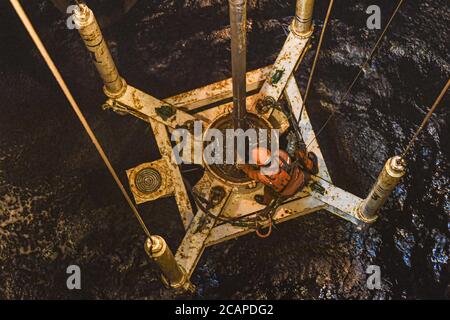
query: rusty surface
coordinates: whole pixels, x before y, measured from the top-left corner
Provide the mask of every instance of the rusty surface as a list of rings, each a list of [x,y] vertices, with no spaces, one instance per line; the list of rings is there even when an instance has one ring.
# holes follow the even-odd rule
[[[179,94],[162,100],[178,108],[182,108],[184,110],[192,110],[232,97],[232,79],[230,78],[203,87]],[[259,69],[248,72],[246,76],[247,82],[247,91],[252,91],[261,88],[265,79],[267,78],[271,70],[271,66],[267,66]]]
[[[164,197],[168,196],[173,195],[174,191],[172,176],[171,172],[168,166],[166,159],[161,159],[156,161],[142,164],[134,168],[127,170],[126,172],[129,182],[130,188],[137,204],[141,204],[146,202],[155,200]],[[143,192],[136,184],[136,178],[139,173],[145,169],[151,169],[155,170],[159,173],[161,178],[161,182],[158,188],[153,192]]]

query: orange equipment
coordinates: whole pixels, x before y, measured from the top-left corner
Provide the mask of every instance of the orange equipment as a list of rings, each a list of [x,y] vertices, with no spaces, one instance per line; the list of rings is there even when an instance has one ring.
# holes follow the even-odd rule
[[[311,156],[312,153],[300,152],[296,152],[297,159],[296,163],[292,163],[291,157],[284,151],[279,149],[278,156],[274,155],[273,159],[270,151],[265,148],[257,147],[252,150],[251,154],[256,164],[257,169],[250,165],[246,164],[241,166],[241,170],[245,172],[251,179],[259,181],[265,185],[263,199],[255,199],[263,204],[268,205],[276,198],[281,197],[287,198],[293,196],[296,192],[304,187],[310,176],[307,170],[314,173],[317,166],[315,161],[315,157]],[[262,174],[261,168],[273,165],[272,161],[278,161],[278,170],[269,174]],[[302,166],[306,170],[302,170]]]

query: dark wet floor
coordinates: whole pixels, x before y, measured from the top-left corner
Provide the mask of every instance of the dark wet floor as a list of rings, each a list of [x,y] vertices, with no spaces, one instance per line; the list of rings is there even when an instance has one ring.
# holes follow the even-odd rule
[[[25,298],[149,299],[174,298],[173,294],[163,288],[143,249],[144,236],[85,133],[8,3],[0,3],[0,94],[0,299]],[[369,229],[360,232],[349,223],[322,212],[279,225],[270,239],[264,240],[252,235],[207,249],[192,279],[199,288],[197,298],[357,299],[450,298],[450,266],[449,131],[450,115],[447,96],[417,144],[408,165],[408,174],[381,213],[381,219]],[[365,10],[371,4],[381,5],[384,24],[395,6],[394,1],[355,1],[336,4],[319,63],[309,107],[314,127],[318,129],[333,109],[336,115],[319,139],[335,183],[360,196],[365,196],[387,158],[401,151],[450,75],[449,42],[450,7],[447,0],[427,0],[406,2],[375,59],[346,101],[340,107],[336,106],[358,66],[367,56],[380,31],[368,31]],[[132,84],[160,98],[227,78],[230,74],[227,2],[222,0],[148,1],[140,0],[124,19],[104,30],[121,74]],[[125,182],[124,170],[158,158],[155,142],[147,125],[141,121],[100,110],[104,99],[97,74],[77,33],[66,29],[64,16],[48,1],[39,0],[24,6],[116,168]],[[249,5],[249,70],[272,63],[283,42],[294,11],[294,0],[250,0]],[[173,249],[181,242],[183,231],[174,199],[165,199],[139,207],[152,231],[166,237]],[[72,264],[80,265],[82,272],[82,291],[67,291],[65,269]],[[371,264],[380,265],[382,273],[382,290],[367,290],[365,269]],[[310,51],[296,75],[304,89],[314,51]],[[327,3],[321,1],[316,9],[317,24],[321,26]]]

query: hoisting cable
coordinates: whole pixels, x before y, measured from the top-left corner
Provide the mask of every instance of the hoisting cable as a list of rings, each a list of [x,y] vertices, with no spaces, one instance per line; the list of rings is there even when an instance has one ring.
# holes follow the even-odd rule
[[[450,86],[450,79],[449,79],[434,103],[425,117],[422,122],[418,129],[416,131],[414,135],[409,142],[403,153],[400,157],[404,160],[412,148],[419,135],[423,129],[424,129],[431,118],[432,115],[442,100],[448,90]]]
[[[342,98],[337,105],[315,136],[307,146],[308,147],[315,141],[325,128],[338,109],[338,108],[346,99],[348,95],[351,91],[364,70],[372,59],[375,53],[382,41],[385,35],[405,0],[400,0],[398,4],[392,14],[382,33],[375,44],[366,60],[360,67],[359,71],[349,86]]]
[[[317,63],[321,50],[322,45],[324,37],[328,24],[329,19],[331,14],[334,2],[334,0],[330,0],[329,6],[327,12],[322,29],[318,45],[313,62],[312,68],[309,77],[304,97],[300,112],[300,118],[298,122],[300,122],[301,116],[303,112],[310,90]]]
[[[41,54],[70,104],[98,152],[123,195],[147,237],[151,240],[151,235],[140,214],[126,191],[117,174],[100,144],[72,95],[60,73],[39,37],[18,0],[10,0],[12,5]]]

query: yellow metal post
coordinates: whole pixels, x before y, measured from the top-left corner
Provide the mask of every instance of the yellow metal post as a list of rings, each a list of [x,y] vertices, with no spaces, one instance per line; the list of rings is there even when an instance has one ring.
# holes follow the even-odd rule
[[[297,0],[296,7],[296,12],[294,21],[292,27],[292,31],[296,34],[303,37],[309,37],[313,31],[313,27],[312,22],[313,18],[314,4],[315,0]]]
[[[186,273],[178,264],[172,252],[163,238],[159,236],[150,236],[145,243],[145,250],[150,258],[158,265],[162,273],[162,281],[167,287],[175,289],[181,289],[185,291],[193,291],[194,287],[190,282]]]
[[[126,90],[126,83],[120,76],[117,69],[99,26],[93,13],[85,4],[80,4],[79,9],[75,11],[74,20],[81,36],[87,48],[93,56],[94,63],[104,83],[104,91],[107,96],[113,98],[117,98],[123,95]]]
[[[246,125],[246,116],[247,112],[246,105],[246,65],[247,61],[246,57],[247,53],[247,34],[246,25],[247,21],[246,6],[246,0],[230,0],[229,2],[231,37],[232,69],[233,107],[234,129],[244,128]]]
[[[370,223],[374,222],[377,218],[377,212],[382,207],[405,173],[405,168],[401,157],[395,156],[388,160],[378,178],[367,198],[361,203],[357,213],[359,218],[365,222]]]

